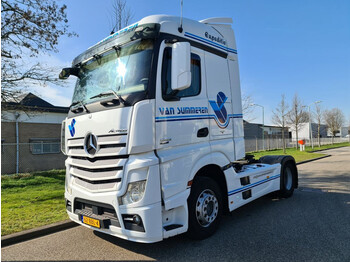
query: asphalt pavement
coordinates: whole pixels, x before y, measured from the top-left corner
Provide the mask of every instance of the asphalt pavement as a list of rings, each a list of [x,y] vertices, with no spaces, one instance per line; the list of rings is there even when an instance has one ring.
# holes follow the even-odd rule
[[[324,152],[333,156],[312,162],[298,165],[299,175],[299,187],[291,198],[281,200],[271,196],[266,196],[234,211],[228,216],[224,217],[218,231],[211,238],[201,241],[192,241],[181,235],[153,244],[144,244],[136,243],[101,234],[81,226],[2,248],[1,253],[3,261],[17,260],[24,261],[85,261],[156,260],[179,261],[340,261],[350,261],[350,147],[329,150]]]

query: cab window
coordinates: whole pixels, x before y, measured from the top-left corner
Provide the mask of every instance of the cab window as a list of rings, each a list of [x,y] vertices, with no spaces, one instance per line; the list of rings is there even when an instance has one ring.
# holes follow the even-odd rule
[[[168,47],[164,49],[162,72],[162,93],[163,99],[167,101],[170,100],[178,100],[183,97],[188,97],[195,96],[199,94],[201,89],[201,77],[200,62],[200,58],[197,54],[191,53],[191,85],[190,87],[180,91],[173,91],[171,88],[171,70],[172,48]]]

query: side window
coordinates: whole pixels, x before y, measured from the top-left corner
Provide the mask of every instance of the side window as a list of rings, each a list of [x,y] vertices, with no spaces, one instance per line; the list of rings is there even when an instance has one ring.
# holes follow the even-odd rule
[[[172,48],[168,47],[164,49],[162,69],[162,95],[164,100],[177,100],[173,98],[177,98],[195,96],[199,94],[201,90],[201,77],[200,58],[197,54],[191,53],[191,85],[189,88],[179,91],[173,91],[171,88],[171,64]]]
[[[60,143],[59,139],[36,138],[35,138],[31,138],[33,139],[30,139],[30,149],[32,154],[45,154],[56,153],[60,153]]]

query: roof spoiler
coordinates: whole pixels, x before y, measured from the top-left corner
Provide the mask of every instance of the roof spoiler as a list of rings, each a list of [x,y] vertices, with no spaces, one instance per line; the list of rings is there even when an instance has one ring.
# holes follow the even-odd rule
[[[201,23],[206,24],[232,24],[233,22],[232,18],[228,17],[216,17],[212,18],[208,18],[203,20],[198,21]]]

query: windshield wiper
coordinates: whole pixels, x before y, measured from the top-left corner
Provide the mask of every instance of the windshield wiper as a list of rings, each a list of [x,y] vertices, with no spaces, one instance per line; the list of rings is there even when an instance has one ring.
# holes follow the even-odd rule
[[[118,98],[119,101],[123,103],[124,106],[127,106],[128,105],[127,101],[125,101],[119,94],[118,95],[115,91],[111,90],[108,92],[103,92],[94,96],[90,97],[90,99],[101,97],[113,95]]]
[[[80,104],[82,107],[86,112],[86,113],[90,113],[90,112],[86,106],[82,101],[77,101],[75,102],[70,105],[71,111],[73,112],[81,107],[75,108],[71,108],[72,107],[78,104]]]
[[[99,94],[95,95],[89,98],[91,99],[101,97],[113,95],[115,95],[115,92],[111,91],[109,92],[103,92]]]

